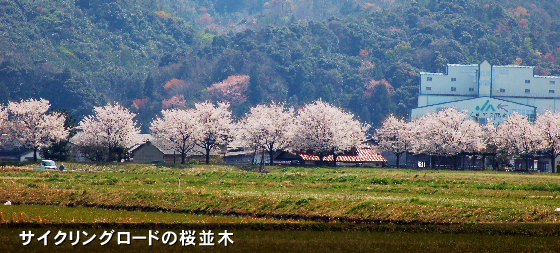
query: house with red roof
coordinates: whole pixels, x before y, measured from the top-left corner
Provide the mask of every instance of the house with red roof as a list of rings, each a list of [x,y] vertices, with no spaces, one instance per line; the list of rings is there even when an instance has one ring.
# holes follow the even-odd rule
[[[336,157],[336,166],[348,166],[371,167],[382,167],[388,162],[386,158],[384,158],[378,150],[371,146],[365,145],[357,148],[353,151],[341,154]],[[320,161],[319,156],[312,154],[299,153],[299,155],[304,161],[306,165],[314,165]],[[333,163],[333,155],[329,155],[324,157],[323,161]]]

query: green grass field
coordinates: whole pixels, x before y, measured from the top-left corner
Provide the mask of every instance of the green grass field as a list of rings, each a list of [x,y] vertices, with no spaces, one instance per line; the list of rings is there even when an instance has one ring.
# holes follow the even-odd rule
[[[0,169],[0,202],[11,201],[17,205],[0,207],[0,224],[29,223],[58,224],[81,222],[148,223],[160,221],[166,223],[319,223],[327,224],[338,223],[367,224],[390,223],[400,225],[507,224],[559,224],[560,212],[553,211],[560,206],[560,200],[557,196],[560,189],[560,176],[553,174],[535,173],[535,174],[483,171],[451,171],[392,169],[346,168],[267,167],[267,173],[252,171],[246,166],[241,167],[221,165],[165,166],[134,164],[91,164],[67,163],[68,171],[32,171],[32,165],[18,166],[5,166]],[[79,207],[95,207],[78,209],[56,209],[59,211],[40,211],[36,205]],[[123,215],[95,214],[100,209],[139,211]],[[166,215],[153,216],[149,212],[162,212]]]

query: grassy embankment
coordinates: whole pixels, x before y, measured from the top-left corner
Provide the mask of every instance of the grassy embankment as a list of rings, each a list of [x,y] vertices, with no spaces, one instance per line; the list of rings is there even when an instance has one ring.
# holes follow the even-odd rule
[[[27,223],[61,224],[86,223],[154,223],[177,224],[183,223],[278,224],[302,224],[307,227],[322,224],[386,223],[401,225],[461,225],[463,230],[474,225],[494,224],[493,229],[500,227],[498,231],[516,230],[520,227],[527,231],[539,226],[553,234],[558,234],[558,229],[554,229],[560,220],[560,213],[553,210],[560,206],[558,175],[541,173],[531,174],[481,171],[447,171],[390,169],[332,168],[268,167],[269,173],[247,171],[235,166],[215,165],[172,168],[150,165],[126,164],[66,164],[69,170],[62,172],[33,171],[31,166],[12,167],[6,166],[0,169],[0,202],[10,200],[16,204],[96,207],[121,210],[110,212],[106,210],[69,208],[45,209],[54,207],[0,207],[0,224]],[[168,213],[149,214],[140,211],[163,211]],[[205,214],[197,217],[191,214]],[[182,186],[179,191],[179,178]]]

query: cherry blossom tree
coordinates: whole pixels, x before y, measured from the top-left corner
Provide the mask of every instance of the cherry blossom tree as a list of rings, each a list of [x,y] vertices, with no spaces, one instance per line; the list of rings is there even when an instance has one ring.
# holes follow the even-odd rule
[[[528,117],[514,112],[509,116],[506,121],[502,122],[497,129],[495,138],[498,149],[504,153],[509,157],[522,157],[525,161],[526,169],[529,170],[529,158],[533,156],[543,145],[543,141],[539,132],[539,129],[529,122]]]
[[[548,154],[550,158],[550,163],[552,171],[556,173],[556,168],[554,163],[556,158],[560,153],[560,112],[552,113],[551,111],[547,111],[543,114],[538,114],[534,125],[539,135],[543,142],[542,150]]]
[[[186,103],[185,98],[184,100],[184,95],[176,95],[169,99],[164,99],[162,102],[162,106],[164,109],[177,108],[184,108]]]
[[[447,108],[436,113],[428,113],[415,121],[415,127],[413,131],[417,134],[413,146],[413,152],[427,154],[432,158],[434,156],[438,157],[445,156],[456,156],[462,153],[475,153],[480,151],[485,147],[484,142],[484,133],[481,125],[472,120],[466,120],[468,114],[466,111],[460,112],[453,108]],[[430,162],[433,168],[436,165],[432,162]]]
[[[181,163],[184,165],[186,154],[194,148],[197,139],[201,134],[201,125],[198,124],[196,112],[194,109],[184,110],[173,109],[171,110],[166,110],[162,111],[162,116],[160,119],[159,117],[152,121],[150,129],[153,135],[155,143],[166,148],[174,150],[181,154]]]
[[[71,139],[76,133],[76,125],[77,123],[73,116],[65,109],[59,109],[54,111],[63,115],[64,115],[65,119],[64,127],[70,131],[67,137],[52,144],[48,146],[41,148],[41,156],[45,159],[55,160],[60,161],[66,161],[70,159],[72,150],[69,144]]]
[[[497,159],[497,147],[495,139],[496,135],[497,129],[492,119],[490,117],[487,122],[483,127],[483,141],[485,145],[486,146],[482,149],[481,153],[483,157],[483,164],[486,164],[486,157],[489,155],[493,156],[493,161],[492,166],[494,170],[497,168],[498,163],[496,157]]]
[[[249,86],[250,76],[246,75],[232,75],[226,79],[221,82],[213,84],[208,90],[212,95],[213,99],[220,101],[227,101],[234,105],[239,105],[243,103],[248,99],[245,93]]]
[[[483,138],[486,145],[486,149],[495,149],[496,143],[496,139],[495,141],[497,129],[492,119],[490,117],[487,121],[486,125],[483,126],[484,134]]]
[[[106,160],[110,161],[121,160],[126,150],[139,142],[137,137],[140,132],[134,119],[135,114],[131,112],[117,103],[113,105],[109,104],[103,107],[94,107],[95,115],[86,116],[83,120],[79,122],[78,129],[83,130],[76,135],[76,143],[87,157],[91,160],[95,160],[99,161]]]
[[[414,121],[415,125],[414,132],[416,132],[416,137],[413,146],[413,152],[416,153],[425,154],[430,156],[430,164],[432,168],[436,168],[436,164],[433,160],[433,157],[445,156],[458,154],[457,142],[458,138],[457,131],[461,122],[466,118],[466,113],[459,113],[455,108],[447,108],[447,109],[434,113],[429,113]]]
[[[264,158],[264,151],[268,152],[270,159],[269,163],[273,166],[273,157],[275,152],[289,147],[294,133],[294,112],[292,108],[287,109],[283,104],[273,103],[269,105],[258,105],[250,109],[250,112],[241,120],[237,134],[237,139],[242,140],[244,144],[258,150],[262,150]],[[260,160],[264,163],[264,159]]]
[[[465,119],[461,124],[458,129],[459,137],[457,145],[459,153],[463,155],[463,169],[464,167],[464,161],[466,155],[472,155],[472,166],[474,167],[475,163],[476,155],[480,154],[486,147],[484,127],[478,122],[474,120],[470,119]]]
[[[400,119],[396,118],[392,113],[384,120],[382,126],[376,130],[376,134],[375,137],[378,141],[378,145],[380,150],[388,152],[394,153],[396,158],[396,165],[398,169],[400,165],[399,161],[402,155],[406,152],[411,150],[413,142],[415,135],[413,131],[413,123],[407,123],[404,119]]]
[[[17,102],[10,102],[7,107],[10,121],[9,127],[10,137],[14,144],[34,150],[34,161],[37,161],[37,152],[39,148],[48,146],[60,140],[64,139],[68,136],[69,132],[64,126],[65,116],[56,112],[47,113],[50,107],[49,101],[44,99],[37,100],[33,99]],[[6,112],[2,110],[1,117],[5,117]]]
[[[228,103],[218,103],[216,107],[209,101],[201,103],[195,103],[196,115],[201,132],[197,140],[196,145],[204,149],[205,153],[206,164],[209,164],[211,151],[217,149],[221,146],[226,145],[233,139],[233,135],[232,131],[234,127],[231,116]]]
[[[295,120],[296,125],[294,139],[294,149],[302,151],[311,151],[315,153],[319,156],[320,163],[322,164],[324,157],[329,154],[333,154],[333,161],[335,166],[337,155],[354,148],[366,140],[365,132],[369,129],[369,125],[363,124],[359,121],[355,119],[353,114],[345,112],[339,108],[333,106],[321,101],[316,101],[313,103],[308,104],[299,110]]]
[[[9,127],[8,114],[8,110],[2,105],[0,105],[0,146],[4,140],[5,141],[8,136]]]

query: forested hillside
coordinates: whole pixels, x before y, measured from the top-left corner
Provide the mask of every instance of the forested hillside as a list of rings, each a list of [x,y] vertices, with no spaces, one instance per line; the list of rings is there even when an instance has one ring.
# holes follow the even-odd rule
[[[145,131],[150,121],[163,108],[191,107],[195,103],[209,99],[230,101],[235,115],[246,113],[249,107],[264,102],[277,101],[298,107],[317,98],[345,108],[377,127],[388,113],[406,116],[416,104],[419,71],[443,72],[447,63],[476,64],[485,59],[496,65],[514,64],[536,66],[536,75],[560,75],[556,58],[560,57],[560,1],[423,0],[413,1],[388,0],[354,1],[313,0],[270,0],[112,0],[10,1],[0,0],[0,102],[42,97],[50,100],[54,109],[64,108],[78,118],[90,113],[94,105],[101,105],[109,101],[117,101],[136,111]]]

